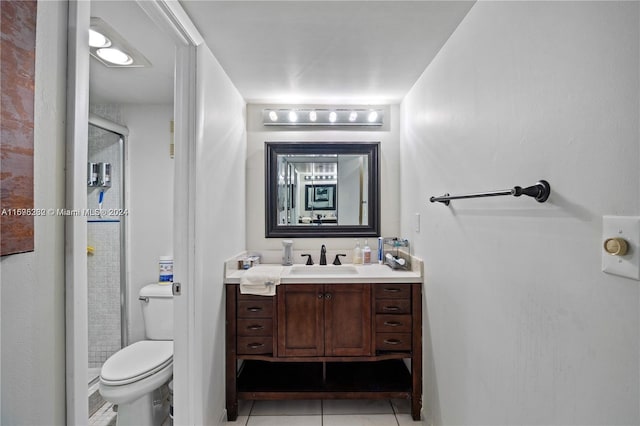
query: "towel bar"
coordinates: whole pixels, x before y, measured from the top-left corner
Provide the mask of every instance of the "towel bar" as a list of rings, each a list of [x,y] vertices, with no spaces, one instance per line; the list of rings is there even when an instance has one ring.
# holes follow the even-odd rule
[[[518,197],[522,195],[526,195],[535,198],[538,202],[542,203],[546,201],[550,194],[550,184],[545,180],[540,180],[534,185],[523,188],[519,186],[516,186],[511,189],[500,190],[494,191],[461,195],[451,195],[447,193],[439,197],[430,196],[430,202],[439,202],[449,206],[450,200],[498,196],[511,195]]]

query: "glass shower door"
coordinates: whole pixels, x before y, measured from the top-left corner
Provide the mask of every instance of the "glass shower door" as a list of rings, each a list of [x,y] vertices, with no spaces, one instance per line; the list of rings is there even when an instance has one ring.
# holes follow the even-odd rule
[[[90,417],[104,405],[97,389],[100,370],[106,359],[126,345],[127,341],[125,320],[123,315],[126,311],[125,307],[126,281],[124,261],[125,257],[124,230],[124,160],[124,136],[90,124],[87,175],[87,216],[88,327],[89,411]]]

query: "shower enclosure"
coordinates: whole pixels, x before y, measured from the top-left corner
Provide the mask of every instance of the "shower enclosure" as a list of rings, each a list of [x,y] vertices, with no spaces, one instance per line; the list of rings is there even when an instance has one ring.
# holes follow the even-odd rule
[[[102,365],[111,355],[128,344],[126,317],[126,305],[127,283],[125,259],[125,237],[127,212],[125,204],[124,146],[127,132],[127,128],[90,113],[88,146],[87,189],[87,249],[88,339],[89,398],[89,415],[93,414],[103,404],[97,390],[97,383]]]

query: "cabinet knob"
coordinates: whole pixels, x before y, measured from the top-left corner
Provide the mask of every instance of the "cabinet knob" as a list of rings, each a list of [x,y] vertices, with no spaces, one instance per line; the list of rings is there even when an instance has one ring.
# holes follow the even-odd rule
[[[325,299],[327,299],[327,300],[332,298],[332,297],[331,293],[326,293],[325,295]]]
[[[322,299],[324,297],[322,293],[319,293],[318,295],[318,299]]]

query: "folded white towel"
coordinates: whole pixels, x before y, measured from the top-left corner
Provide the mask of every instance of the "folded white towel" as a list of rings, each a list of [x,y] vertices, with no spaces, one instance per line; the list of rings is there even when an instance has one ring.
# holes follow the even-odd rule
[[[272,296],[276,294],[276,286],[280,284],[283,267],[279,265],[265,265],[261,264],[248,269],[242,276],[240,280],[240,290],[242,294],[250,294],[257,295]]]

